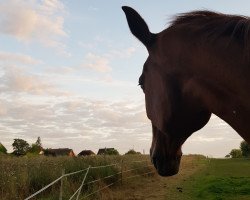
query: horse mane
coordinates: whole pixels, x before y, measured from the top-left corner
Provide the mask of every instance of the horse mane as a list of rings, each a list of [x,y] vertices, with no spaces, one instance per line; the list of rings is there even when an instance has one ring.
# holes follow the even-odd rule
[[[230,15],[209,11],[206,10],[202,11],[195,11],[187,13],[183,13],[176,16],[172,22],[170,27],[182,26],[186,26],[188,29],[188,31],[197,34],[201,34],[208,39],[215,39],[213,40],[219,39],[222,37],[228,37],[229,43],[233,40],[237,41],[248,52],[249,48],[250,26],[250,18],[245,16],[237,15]]]

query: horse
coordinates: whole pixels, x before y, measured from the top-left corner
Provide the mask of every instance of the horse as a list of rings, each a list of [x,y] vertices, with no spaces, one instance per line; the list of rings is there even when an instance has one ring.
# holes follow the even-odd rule
[[[205,10],[188,12],[177,15],[171,22],[170,26],[164,30],[158,33],[151,33],[144,19],[133,8],[126,6],[121,7],[125,13],[130,30],[135,37],[141,41],[148,51],[148,57],[143,67],[142,73],[139,79],[139,83],[145,95],[145,104],[147,116],[151,120],[153,137],[150,152],[151,160],[160,176],[171,176],[178,173],[182,154],[181,148],[183,144],[191,134],[205,126],[213,113],[229,124],[245,140],[250,144],[250,56],[249,58],[250,19],[244,16],[228,15]]]

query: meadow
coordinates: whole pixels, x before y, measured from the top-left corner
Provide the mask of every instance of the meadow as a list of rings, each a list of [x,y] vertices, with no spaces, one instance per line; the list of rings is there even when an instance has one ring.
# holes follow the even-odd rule
[[[64,173],[69,173],[88,168],[90,166],[104,166],[116,163],[119,165],[108,167],[91,169],[88,174],[85,183],[93,181],[105,177],[116,174],[116,175],[98,182],[94,184],[90,184],[83,187],[81,198],[103,186],[113,183],[117,186],[121,183],[121,174],[117,174],[121,171],[121,166],[123,167],[123,171],[130,169],[136,169],[130,172],[123,173],[124,176],[128,176],[145,173],[154,168],[145,164],[148,160],[148,156],[142,156],[138,155],[130,156],[100,156],[78,157],[50,157],[40,156],[26,157],[28,156],[19,157],[0,155],[0,200],[24,199],[58,178]],[[80,173],[67,177],[63,179],[63,199],[69,199],[72,194],[78,189],[81,184],[85,174],[85,173]],[[32,199],[53,199],[58,199],[60,191],[61,181],[59,181],[40,194]],[[96,199],[98,194],[92,196],[88,199]],[[143,162],[133,162],[138,160]]]
[[[193,176],[185,183],[182,185],[190,192],[186,195],[192,197],[188,199],[220,200],[250,200],[250,159],[237,158],[239,159],[212,159],[199,171]]]
[[[150,164],[148,156],[144,155],[116,156],[94,156],[81,158],[61,157],[14,157],[0,155],[0,200],[24,199],[35,192],[62,175],[62,169],[67,173],[76,171],[92,166],[101,166],[116,163],[122,163],[123,171],[130,169],[137,169],[123,174],[123,181],[121,182],[121,174],[84,186],[80,199],[100,199],[104,200],[113,199],[131,199],[140,200],[147,199],[151,200],[156,199],[169,200],[192,200],[200,199],[211,200],[243,200],[250,199],[250,159],[209,159],[203,156],[197,155],[184,156],[182,162],[179,174],[175,176],[164,178],[157,175]],[[63,180],[63,199],[68,199],[77,190],[83,179],[85,173],[69,176]],[[122,170],[119,166],[106,167],[108,168],[94,169],[90,170],[86,180],[88,182],[118,173]],[[59,192],[61,183],[60,181],[32,199],[52,200],[59,199]],[[115,182],[115,184],[87,198],[83,197],[99,188],[110,184]],[[154,173],[144,175],[140,175],[150,171]],[[143,162],[133,162],[139,160]]]

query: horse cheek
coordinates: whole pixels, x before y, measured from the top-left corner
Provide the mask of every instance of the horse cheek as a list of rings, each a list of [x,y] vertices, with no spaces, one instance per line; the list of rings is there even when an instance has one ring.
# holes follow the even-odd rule
[[[166,133],[167,131],[166,123],[169,115],[168,103],[168,99],[166,94],[167,93],[162,90],[158,90],[158,91],[151,92],[150,94],[145,94],[147,117],[151,120],[152,125],[153,125],[158,128],[161,132]]]

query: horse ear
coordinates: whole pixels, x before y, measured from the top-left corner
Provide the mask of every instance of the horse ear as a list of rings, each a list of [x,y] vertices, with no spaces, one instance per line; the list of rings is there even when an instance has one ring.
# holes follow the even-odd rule
[[[139,39],[146,47],[150,47],[152,45],[154,38],[155,35],[150,32],[148,27],[146,23],[142,17],[132,8],[127,6],[123,6],[122,8],[125,13],[129,27],[133,35]]]

